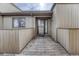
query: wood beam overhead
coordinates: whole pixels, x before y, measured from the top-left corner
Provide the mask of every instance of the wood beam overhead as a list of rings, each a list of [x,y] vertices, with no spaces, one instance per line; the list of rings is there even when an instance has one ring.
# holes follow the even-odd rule
[[[26,11],[22,12],[18,12],[8,13],[1,13],[2,16],[52,16],[52,12],[50,11]]]

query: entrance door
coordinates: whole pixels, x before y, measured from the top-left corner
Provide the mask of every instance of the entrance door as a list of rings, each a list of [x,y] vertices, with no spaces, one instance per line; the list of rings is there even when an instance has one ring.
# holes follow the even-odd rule
[[[48,24],[47,21],[48,20],[38,19],[37,20],[37,34],[40,36],[44,36],[48,33],[47,24]]]

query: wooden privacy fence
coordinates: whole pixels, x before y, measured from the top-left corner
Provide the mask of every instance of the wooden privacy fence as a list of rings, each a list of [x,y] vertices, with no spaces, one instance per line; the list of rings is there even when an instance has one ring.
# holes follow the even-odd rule
[[[69,52],[67,53],[79,55],[79,28],[61,28],[57,29],[57,41]]]
[[[0,53],[19,53],[32,38],[33,38],[34,34],[34,29],[30,28],[32,29],[1,29],[0,32]]]

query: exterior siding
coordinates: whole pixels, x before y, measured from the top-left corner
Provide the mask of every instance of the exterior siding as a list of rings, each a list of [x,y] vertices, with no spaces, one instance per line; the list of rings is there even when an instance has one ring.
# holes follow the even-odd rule
[[[2,16],[0,16],[0,28],[1,30],[3,26],[2,22],[3,24]]]
[[[59,28],[79,28],[79,19],[78,21],[79,17],[79,4],[73,4],[63,3],[60,3],[56,4],[56,5],[53,11],[52,20],[52,32],[51,30],[52,34],[51,34],[54,39],[56,40],[56,29]]]
[[[3,19],[3,28],[6,29],[15,29],[13,28],[12,27],[12,22],[13,18],[23,17],[21,16],[4,16]],[[22,16],[25,18],[25,22],[26,22],[25,28],[35,28],[35,18],[30,16]]]
[[[56,39],[56,29],[58,25],[57,26],[57,21],[56,10],[56,6],[53,11],[53,13],[51,21],[51,34],[52,38],[54,38],[55,41]]]
[[[58,5],[57,3],[53,11],[52,20],[52,36],[56,41],[60,42],[60,43],[69,53],[74,54],[79,54],[79,46],[78,48],[79,45],[78,43],[79,39],[78,41],[79,37],[78,36],[79,32],[79,28],[78,30],[79,26],[79,4],[74,4],[62,3],[64,4],[60,3]],[[59,29],[60,28],[62,29]]]
[[[59,26],[57,27],[62,28],[79,28],[79,19],[78,21],[79,17],[79,10],[78,12],[79,8],[79,4],[58,4],[57,3],[56,8],[57,19],[59,23],[58,24]]]
[[[4,17],[0,17],[0,22],[1,20],[0,27],[0,54],[1,52],[3,53],[7,52],[6,53],[8,52],[9,53],[19,53],[25,46],[34,36],[35,38],[35,17],[28,16],[2,16]],[[17,28],[19,29],[15,28],[12,28],[12,18],[15,17],[15,18],[18,17],[25,17],[26,24],[25,28]]]

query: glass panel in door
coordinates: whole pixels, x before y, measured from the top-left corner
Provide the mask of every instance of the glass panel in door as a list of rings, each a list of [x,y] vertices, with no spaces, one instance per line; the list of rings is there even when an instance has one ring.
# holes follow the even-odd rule
[[[38,23],[38,31],[39,35],[44,35],[44,20],[40,20],[39,18]]]

